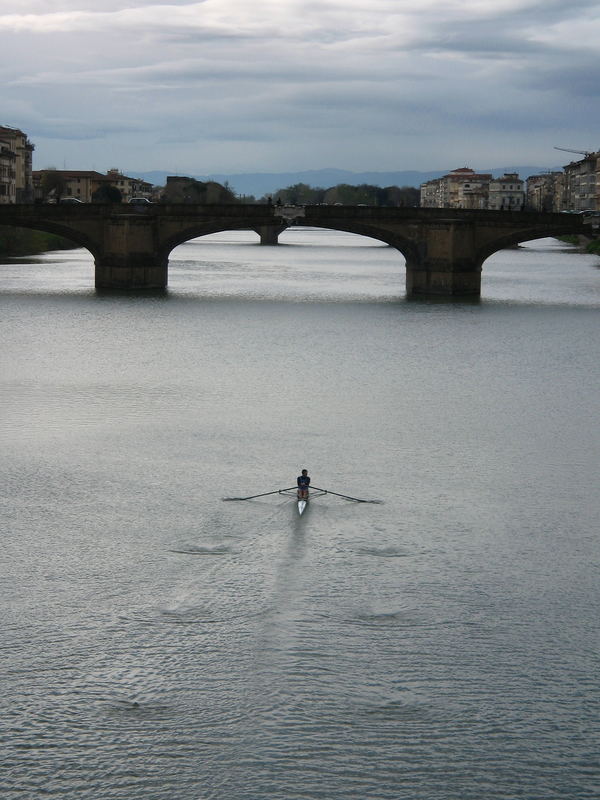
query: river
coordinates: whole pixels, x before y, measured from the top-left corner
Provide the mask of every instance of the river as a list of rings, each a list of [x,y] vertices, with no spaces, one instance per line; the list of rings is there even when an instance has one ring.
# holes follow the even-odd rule
[[[276,247],[261,247],[251,232],[225,233],[186,243],[172,253],[168,294],[149,297],[95,294],[91,256],[81,249],[0,264],[2,504],[0,730],[3,800],[471,800],[582,800],[600,795],[600,594],[598,459],[600,259],[548,238],[498,253],[484,264],[480,302],[407,301],[399,252],[371,240],[332,231],[291,229]],[[314,499],[300,518],[292,500],[278,494],[242,503],[221,500],[291,486],[304,466],[315,485],[383,503],[359,504],[331,495]]]

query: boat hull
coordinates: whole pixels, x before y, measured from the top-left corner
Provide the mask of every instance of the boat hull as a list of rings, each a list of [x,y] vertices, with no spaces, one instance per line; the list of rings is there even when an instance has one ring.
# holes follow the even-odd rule
[[[298,512],[300,516],[303,514],[307,506],[308,501],[305,499],[299,499],[298,502]]]

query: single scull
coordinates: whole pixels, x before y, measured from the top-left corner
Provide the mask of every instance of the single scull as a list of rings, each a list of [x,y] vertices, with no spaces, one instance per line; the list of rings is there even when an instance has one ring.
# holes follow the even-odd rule
[[[309,501],[307,497],[299,497],[297,491],[297,487],[289,487],[244,497],[226,497],[222,500],[229,501],[233,501],[250,500],[271,495],[280,494],[289,496],[293,496],[297,499],[298,514],[302,515],[306,509]],[[378,504],[383,501],[375,499],[366,499],[355,497],[325,489],[319,487],[311,486],[311,497],[318,497],[330,494],[343,499],[360,503],[367,503]]]

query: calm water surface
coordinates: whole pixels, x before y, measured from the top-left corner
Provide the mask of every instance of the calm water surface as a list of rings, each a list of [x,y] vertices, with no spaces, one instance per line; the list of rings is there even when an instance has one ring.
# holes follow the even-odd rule
[[[172,253],[169,294],[161,297],[95,295],[91,257],[79,250],[0,265],[2,453],[0,780],[6,800],[68,799],[113,800],[459,800],[575,800],[600,796],[600,710],[598,433],[600,262],[549,238],[498,254],[485,263],[480,303],[408,302],[404,296],[404,265],[396,250],[339,232],[287,231],[276,248],[259,247],[251,233],[229,233],[189,242]],[[223,503],[221,498],[290,486],[304,466],[316,485],[385,503],[359,506],[335,497],[316,499],[301,519],[292,501],[277,495],[243,503]]]

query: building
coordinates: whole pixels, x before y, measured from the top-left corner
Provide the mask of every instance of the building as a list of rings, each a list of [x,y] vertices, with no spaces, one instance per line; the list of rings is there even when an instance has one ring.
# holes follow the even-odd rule
[[[558,212],[564,210],[564,198],[563,194],[564,180],[564,174],[561,172],[549,172],[541,174],[529,176],[527,180],[526,189],[526,208],[533,211],[552,212]]]
[[[125,176],[115,169],[110,170],[105,174],[92,170],[63,170],[47,169],[33,172],[34,193],[36,200],[41,201],[53,200],[59,197],[74,197],[86,203],[92,202],[94,193],[103,185],[115,186],[121,193],[122,201],[126,202],[133,197],[151,197],[153,187],[151,183]]]
[[[35,199],[41,201],[54,200],[61,197],[74,197],[84,202],[92,202],[92,195],[101,185],[109,182],[107,176],[99,172],[91,170],[66,170],[46,169],[33,172],[33,179]]]
[[[506,173],[501,177],[492,179],[489,184],[489,192],[487,208],[490,210],[523,210],[525,203],[525,184],[523,180],[519,178],[518,173]]]
[[[124,175],[116,168],[112,168],[108,170],[106,178],[110,179],[111,185],[116,186],[121,193],[123,202],[127,202],[134,197],[143,197],[149,199],[152,197],[153,185],[138,178],[132,178]]]
[[[33,202],[32,163],[32,155],[34,146],[23,131],[7,126],[0,126],[0,204]]]
[[[16,202],[16,154],[12,148],[10,141],[0,138],[0,204],[8,204]]]
[[[481,209],[487,208],[489,192],[489,185],[493,175],[486,173],[477,173],[472,169],[465,167],[454,170],[441,178],[429,181],[421,185],[421,206],[436,208],[458,208]]]
[[[439,179],[433,179],[420,185],[420,206],[424,208],[435,208],[439,207],[440,181]]]
[[[487,209],[489,201],[489,189],[492,175],[485,173],[480,174],[466,168],[450,173],[449,191],[450,207],[469,209]]]
[[[565,210],[577,211],[590,210],[600,210],[600,199],[597,194],[600,187],[600,152],[586,153],[584,158],[564,166],[564,196]]]

